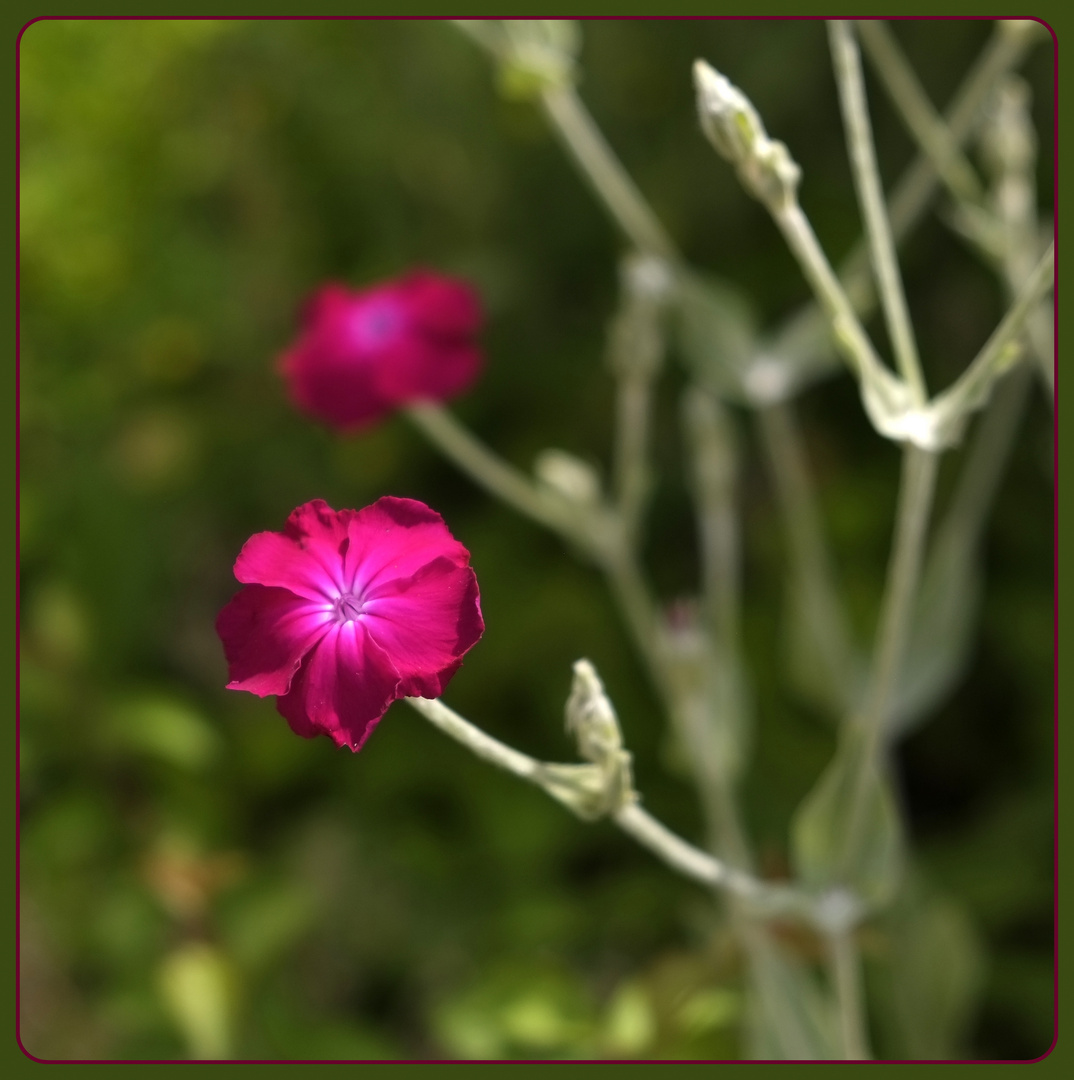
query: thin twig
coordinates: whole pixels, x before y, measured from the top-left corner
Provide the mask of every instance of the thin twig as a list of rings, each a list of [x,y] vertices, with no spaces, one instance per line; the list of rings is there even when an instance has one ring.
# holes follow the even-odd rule
[[[983,118],[983,104],[1000,77],[1020,63],[1034,43],[1031,34],[1013,34],[998,23],[992,38],[963,82],[945,113],[948,133],[956,148],[966,142]],[[889,206],[891,228],[896,241],[901,241],[921,218],[934,194],[938,181],[935,165],[924,153],[908,168],[894,187]],[[864,317],[871,309],[876,297],[869,271],[868,245],[863,241],[856,246],[840,267],[839,276],[856,310]],[[778,356],[804,341],[822,342],[825,338],[823,313],[810,303],[789,316],[773,337],[771,349]]]
[[[863,1006],[863,992],[860,955],[852,930],[845,929],[827,936],[828,963],[838,1005],[841,1040],[846,1060],[869,1060],[870,1056]]]
[[[811,917],[812,900],[789,886],[772,885],[734,868],[683,840],[635,802],[628,802],[610,815],[616,825],[678,872],[702,885],[723,889],[755,906],[763,915]],[[465,719],[438,699],[407,697],[405,701],[433,725],[482,759],[553,794],[554,786],[551,778],[570,768],[587,769],[595,766],[549,765],[519,751],[496,739]]]
[[[519,512],[537,521],[548,528],[587,548],[594,544],[593,532],[584,528],[583,515],[576,513],[553,493],[542,490],[523,472],[502,459],[477,438],[448,411],[433,402],[420,402],[409,405],[405,411],[408,417],[430,441],[483,488]]]
[[[899,394],[899,382],[890,370],[884,365],[863,327],[847,294],[832,268],[808,220],[798,204],[794,202],[778,211],[775,220],[828,318],[845,355],[861,380],[868,380],[887,389],[890,394]]]
[[[642,517],[651,487],[651,469],[649,451],[653,386],[662,365],[665,346],[663,321],[666,306],[674,285],[672,273],[664,260],[652,256],[636,253],[623,259],[620,268],[620,304],[609,330],[607,360],[616,384],[613,468],[615,498],[628,544],[636,549]]]
[[[982,395],[986,395],[990,385],[1013,361],[1012,351],[1018,349],[1018,339],[1027,320],[1054,285],[1054,243],[1048,249],[1025,282],[1002,320],[976,357],[954,384],[934,399],[931,408],[938,410],[948,408],[967,409],[983,403]]]
[[[735,505],[736,453],[730,419],[715,397],[696,387],[691,387],[684,394],[682,412],[684,430],[687,436],[700,551],[702,594],[709,626],[721,650],[737,651],[740,599],[740,562],[737,514]]]
[[[980,204],[983,198],[983,187],[973,167],[951,136],[946,124],[927,96],[892,32],[884,21],[870,19],[857,22],[856,28],[864,46],[888,94],[910,132],[954,197],[975,204]]]
[[[873,655],[868,687],[862,711],[849,715],[841,739],[859,741],[850,803],[845,817],[846,827],[842,855],[844,877],[857,852],[866,818],[865,807],[870,787],[882,771],[881,758],[887,733],[889,704],[907,649],[920,578],[927,532],[934,494],[939,455],[908,444],[904,449],[895,532]]]
[[[541,100],[554,128],[622,230],[640,251],[674,262],[679,258],[675,246],[608,144],[573,88],[569,86],[549,86],[542,90]]]
[[[912,325],[909,315],[878,170],[859,54],[850,23],[832,20],[828,25],[855,186],[865,222],[881,302],[898,367],[917,405],[923,404],[927,396]]]
[[[874,747],[882,736],[888,705],[906,650],[917,591],[934,492],[939,455],[908,445],[904,450],[894,540],[874,651],[868,691],[859,720],[869,734],[869,741]]]

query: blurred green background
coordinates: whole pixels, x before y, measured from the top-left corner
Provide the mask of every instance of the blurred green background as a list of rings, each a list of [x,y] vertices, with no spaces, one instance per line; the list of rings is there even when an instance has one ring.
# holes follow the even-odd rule
[[[605,824],[583,825],[541,794],[478,762],[398,704],[359,756],[293,736],[271,702],[229,691],[213,618],[237,587],[230,568],[243,541],[314,497],[357,508],[387,493],[428,501],[472,552],[488,629],[445,696],[463,714],[529,754],[569,761],[561,715],[573,659],[592,658],[619,710],[646,805],[688,838],[701,836],[699,811],[652,693],[595,570],[460,478],[400,417],[346,441],[294,414],[273,369],[305,294],[328,277],[361,285],[420,264],[471,278],[487,303],[487,374],[456,410],[494,448],[524,469],[548,445],[606,464],[611,432],[610,379],[602,359],[623,243],[531,105],[500,98],[487,58],[448,24],[416,21],[56,21],[34,23],[21,39],[21,1004],[24,1047],[43,1058],[732,1057],[740,1053],[741,963],[709,899]],[[1043,1053],[1052,1034],[1052,564],[1051,411],[1037,390],[987,537],[989,584],[972,665],[957,695],[901,751],[903,792],[921,867],[937,897],[931,930],[955,945],[963,979],[951,993],[950,1052],[1021,1059]],[[804,168],[802,202],[833,259],[846,253],[859,231],[822,23],[682,20],[585,23],[580,93],[688,259],[749,291],[770,324],[807,295],[775,228],[702,139],[695,120],[689,64],[702,55],[743,87]],[[748,417],[741,414],[746,642],[759,719],[745,812],[765,873],[786,873],[787,820],[833,751],[832,729],[791,691],[782,663],[783,547],[768,479]],[[801,397],[802,421],[848,603],[863,641],[872,631],[891,531],[899,452],[869,430],[850,379],[839,373]],[[944,386],[974,354],[1003,310],[995,277],[932,216],[907,247],[906,274],[930,386]],[[682,374],[673,360],[661,381],[656,450],[661,477],[646,555],[663,599],[696,589],[694,541],[675,419]],[[992,29],[986,22],[909,22],[895,28],[934,100],[944,104]],[[869,82],[882,168],[890,184],[913,150],[877,85]],[[1052,132],[1052,47],[1041,43],[1026,65],[1039,132]],[[862,939],[871,972],[885,970],[893,942],[883,922]],[[874,1011],[878,1052],[905,1055],[886,1004]],[[1052,148],[1041,144],[1040,205],[1051,207]],[[788,942],[811,959],[817,944],[788,932]]]

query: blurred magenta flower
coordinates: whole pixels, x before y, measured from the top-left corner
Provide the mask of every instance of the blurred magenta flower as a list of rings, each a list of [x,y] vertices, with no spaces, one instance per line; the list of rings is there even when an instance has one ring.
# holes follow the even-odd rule
[[[216,624],[229,665],[229,688],[278,697],[277,708],[297,734],[308,738],[322,733],[357,752],[393,700],[405,696],[438,697],[484,629],[477,582],[466,548],[452,537],[441,517],[421,501],[384,496],[363,510],[333,510],[321,499],[293,510],[283,532],[260,532],[247,541],[234,564],[235,577],[246,585],[221,611]]]
[[[482,354],[473,339],[484,318],[477,293],[463,282],[419,269],[399,279],[366,290],[352,291],[337,283],[325,285],[308,300],[303,316],[303,327],[297,341],[280,358],[280,370],[287,381],[291,398],[299,409],[335,427],[348,431],[373,423],[401,405],[420,400],[444,400],[460,394],[472,384],[482,366]]]

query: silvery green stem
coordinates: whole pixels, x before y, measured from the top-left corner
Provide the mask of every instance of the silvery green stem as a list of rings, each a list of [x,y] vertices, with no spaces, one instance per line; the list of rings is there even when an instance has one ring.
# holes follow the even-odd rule
[[[887,706],[905,653],[917,591],[933,498],[939,455],[908,445],[904,450],[894,539],[875,645],[868,689],[861,721],[874,748],[879,743],[886,721]]]
[[[864,991],[862,983],[860,954],[851,929],[844,929],[826,936],[829,970],[831,974],[838,1006],[841,1042],[846,1060],[867,1060],[871,1058],[863,1009]]]
[[[992,38],[961,85],[945,115],[949,135],[956,148],[964,143],[983,119],[983,104],[999,79],[1008,71],[1018,65],[1035,42],[1036,36],[1033,32],[1012,32],[1007,22],[998,23]],[[921,155],[906,171],[893,189],[889,210],[892,233],[900,241],[919,220],[930,202],[937,184],[936,169],[927,155]],[[863,243],[856,246],[840,268],[840,278],[857,311],[864,315],[869,311],[876,298],[868,267],[868,246]],[[779,355],[797,346],[797,342],[822,338],[821,316],[811,304],[788,318],[773,341],[773,351]]]
[[[1008,21],[996,22],[993,36],[964,80],[945,113],[948,136],[955,148],[961,147],[983,120],[983,104],[1003,75],[1020,63],[1039,38],[1037,24],[1031,22],[1028,29],[1013,29],[1014,24]],[[890,212],[893,232],[900,239],[919,218],[930,201],[938,180],[934,163],[924,154],[907,170],[896,187],[890,203]]]
[[[879,20],[862,20],[856,23],[857,32],[888,94],[910,132],[954,197],[978,205],[983,199],[983,188],[973,167],[952,138],[942,118],[934,108],[887,24]]]
[[[642,373],[632,372],[617,379],[615,434],[615,485],[619,512],[632,537],[637,535],[643,510],[650,486],[650,472],[648,452],[652,378]]]
[[[739,538],[734,492],[736,466],[734,442],[729,420],[715,397],[697,387],[689,387],[683,397],[681,412],[688,450],[700,552],[703,617],[693,633],[665,630],[667,664],[672,693],[671,715],[690,759],[705,809],[708,829],[715,848],[737,865],[749,866],[750,855],[736,800],[737,778],[742,768],[747,729],[747,703],[739,645]]]
[[[664,339],[662,322],[665,307],[674,287],[672,272],[667,263],[653,256],[635,254],[622,261],[620,271],[622,301],[609,332],[608,364],[616,380],[615,434],[613,455],[616,500],[629,543],[635,543],[651,483],[651,468],[649,462],[649,436],[652,388],[663,361]]]
[[[703,132],[716,151],[733,165],[745,190],[764,205],[776,222],[829,320],[837,343],[859,378],[869,415],[877,423],[876,413],[883,416],[905,408],[907,393],[905,385],[883,366],[799,204],[796,191],[802,172],[783,143],[770,138],[758,113],[742,91],[704,61],[697,60],[693,69],[699,118]]]
[[[775,485],[794,576],[799,584],[812,638],[823,660],[827,680],[835,692],[844,715],[855,706],[857,674],[854,652],[843,608],[839,601],[816,502],[806,464],[805,448],[800,442],[791,407],[785,402],[757,409],[757,416]]]
[[[482,759],[520,778],[537,783],[540,762],[496,739],[462,717],[437,699],[429,699],[418,697],[407,697],[406,702],[435,726]]]
[[[1017,361],[1021,352],[1019,338],[1029,317],[1054,286],[1054,243],[1048,249],[1021,288],[1013,303],[996,329],[969,366],[951,387],[933,399],[929,409],[938,417],[963,416],[985,403],[995,380]]]
[[[632,557],[622,557],[604,564],[604,569],[609,578],[610,585],[635,639],[636,644],[658,675],[662,665],[655,658],[659,651],[655,640],[656,606],[636,560]]]
[[[831,21],[828,26],[854,181],[866,226],[881,303],[898,368],[911,391],[915,404],[922,405],[927,395],[900,274],[877,165],[859,53],[851,25],[844,21]]]
[[[453,462],[483,488],[518,511],[580,546],[604,571],[636,645],[661,693],[667,698],[668,686],[656,636],[656,609],[637,559],[624,542],[624,532],[617,516],[598,506],[571,504],[555,492],[535,486],[522,472],[501,459],[445,410],[435,403],[416,403],[405,410],[412,422]]]
[[[954,536],[967,559],[974,557],[989,515],[989,511],[1009,456],[1028,396],[1031,372],[1028,367],[1019,367],[1005,378],[994,395],[976,431],[949,507],[937,532],[937,547],[942,535]]]
[[[578,512],[555,492],[538,487],[522,472],[500,458],[453,417],[451,413],[433,402],[418,402],[404,410],[409,418],[433,444],[483,488],[518,511],[590,550],[601,545],[603,540],[594,536],[592,528],[586,528],[588,516]]]
[[[796,201],[778,209],[775,220],[830,321],[831,328],[837,343],[859,377],[868,409],[869,403],[867,394],[870,389],[878,395],[881,410],[899,412],[908,404],[906,388],[883,364],[860,322],[848,297],[831,267],[805,215]]]
[[[621,229],[639,251],[673,262],[678,258],[676,247],[621,164],[572,86],[563,85],[546,87],[541,94],[542,104],[556,131]]]
[[[985,133],[983,147],[995,177],[992,206],[1002,225],[1004,240],[1002,260],[1005,280],[1009,296],[1013,297],[1032,270],[1038,251],[1038,229],[1035,174],[1036,138],[1030,115],[1030,89],[1024,81],[1016,76],[1008,76],[998,87],[995,100],[993,121]],[[1051,313],[1041,307],[1027,318],[1027,330],[1049,396],[1054,400],[1054,348]]]
[[[715,397],[696,387],[689,387],[683,397],[682,414],[688,445],[698,526],[701,561],[702,594],[711,631],[715,634],[720,650],[737,651],[739,616],[739,588],[740,566],[738,525],[734,494],[736,468],[736,451],[730,419]]]
[[[790,887],[771,885],[731,866],[684,841],[635,802],[624,806],[612,815],[619,828],[682,874],[704,884],[724,890],[745,902],[749,910],[759,918],[789,916],[814,921],[813,901],[806,895]]]
[[[696,704],[687,693],[678,705],[680,712],[697,712],[690,745],[706,803],[709,826],[719,850],[739,865],[749,866],[751,858],[737,803],[737,781],[744,764],[749,733],[749,706],[740,647],[740,564],[738,512],[735,502],[736,452],[729,418],[715,398],[692,386],[684,395],[682,415],[690,452],[700,554],[704,636],[711,641],[708,677]],[[692,718],[682,716],[680,726]]]
[[[752,897],[763,889],[755,879],[731,868],[721,861],[682,840],[635,802],[623,807],[613,815],[613,819],[620,828],[656,854],[680,873],[701,883],[714,887],[723,887],[744,896]]]
[[[769,916],[793,915],[802,918],[812,918],[812,900],[788,887],[770,885],[732,867],[681,839],[634,801],[627,800],[609,815],[617,826],[679,873],[703,885],[723,889],[756,906],[758,914]],[[409,697],[405,701],[432,724],[483,760],[535,785],[576,811],[577,807],[567,790],[578,779],[584,782],[600,768],[596,765],[563,765],[546,763],[520,752],[491,736],[436,699]]]
[[[939,455],[908,444],[904,449],[894,538],[864,705],[861,711],[850,716],[841,737],[860,741],[843,846],[843,859],[847,864],[859,847],[860,831],[864,824],[864,807],[871,783],[882,767],[881,758],[885,742],[888,706],[907,648],[921,572],[926,537],[933,499]]]

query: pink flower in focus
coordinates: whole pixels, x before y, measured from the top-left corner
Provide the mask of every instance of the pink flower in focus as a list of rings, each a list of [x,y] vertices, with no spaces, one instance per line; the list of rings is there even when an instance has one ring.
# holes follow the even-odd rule
[[[350,430],[375,422],[400,405],[424,399],[442,400],[454,397],[471,386],[482,365],[482,354],[472,340],[484,319],[477,294],[465,283],[425,271],[415,271],[400,279],[362,291],[352,291],[337,283],[325,285],[307,301],[300,337],[279,360],[293,402],[305,412],[339,429]]]
[[[321,499],[295,509],[282,532],[261,532],[248,539],[234,565],[235,577],[246,585],[222,610],[215,624],[229,664],[229,688],[277,697],[277,708],[297,734],[308,737],[323,733],[357,752],[393,700],[405,696],[438,697],[484,629],[477,583],[466,548],[452,537],[440,516],[420,501],[385,496],[365,509],[334,511]]]

